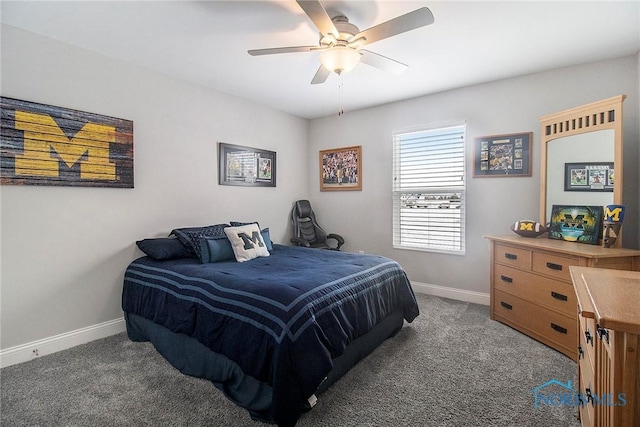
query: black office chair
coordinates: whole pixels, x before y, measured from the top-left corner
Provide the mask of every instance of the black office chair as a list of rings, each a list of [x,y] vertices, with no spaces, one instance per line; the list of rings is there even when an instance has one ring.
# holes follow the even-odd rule
[[[318,248],[334,250],[339,250],[344,243],[343,237],[337,234],[327,234],[318,224],[316,220],[315,215],[308,200],[297,200],[292,210],[291,217],[294,235],[291,239],[291,242],[304,247]],[[337,246],[333,247],[328,244],[327,239],[332,239],[336,241]]]

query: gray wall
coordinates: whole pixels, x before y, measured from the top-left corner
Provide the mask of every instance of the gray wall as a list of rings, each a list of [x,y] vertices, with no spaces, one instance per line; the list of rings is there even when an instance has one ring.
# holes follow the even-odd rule
[[[293,200],[306,196],[308,185],[306,165],[299,160],[307,157],[308,121],[110,59],[11,27],[2,26],[2,95],[127,119],[134,121],[135,189],[121,189],[65,187],[0,186],[2,207],[1,329],[2,349],[122,318],[120,306],[123,272],[129,262],[142,254],[133,242],[146,237],[165,236],[175,227],[204,225],[237,220],[259,220],[261,225],[270,226],[275,242],[287,240],[288,215]],[[221,186],[217,184],[217,141],[259,147],[277,152],[277,188],[252,188]]]
[[[309,197],[327,229],[345,234],[348,249],[387,255],[400,261],[414,281],[488,293],[488,246],[482,235],[508,233],[506,225],[519,218],[538,218],[539,116],[622,93],[629,95],[625,105],[626,170],[636,177],[625,182],[640,182],[638,175],[638,97],[638,57],[629,57],[471,87],[360,111],[349,111],[342,118],[328,117],[311,122],[10,27],[2,26],[2,95],[134,120],[135,189],[125,189],[1,186],[1,350],[121,318],[120,301],[123,272],[128,262],[141,255],[133,243],[141,238],[165,235],[174,227],[242,220],[256,220],[271,228],[275,242],[288,242],[288,215],[293,200]],[[391,132],[450,120],[467,120],[469,142],[475,136],[527,131],[534,131],[533,177],[467,180],[467,253],[464,257],[395,250],[391,246]],[[216,145],[218,141],[275,150],[278,155],[278,186],[274,188],[242,188],[217,186]],[[364,191],[321,193],[318,188],[318,150],[362,144]],[[639,206],[637,187],[627,186],[626,202]],[[637,244],[637,226],[628,225],[626,235],[635,234]],[[471,163],[471,143],[466,156]]]
[[[358,111],[347,111],[343,117],[328,117],[311,121],[309,144],[310,198],[327,231],[344,234],[347,242],[345,248],[349,251],[363,250],[388,256],[399,261],[413,281],[485,293],[489,291],[489,250],[485,235],[511,233],[507,226],[519,219],[539,219],[540,116],[621,94],[628,95],[624,105],[625,183],[624,202],[630,206],[638,206],[638,140],[639,131],[638,58],[634,56],[599,62],[468,87]],[[467,122],[467,184],[466,255],[459,256],[392,249],[392,135],[395,131],[462,120]],[[473,137],[521,132],[534,131],[533,175],[529,177],[497,178],[472,178]],[[318,150],[362,144],[363,156],[363,190],[359,192],[319,192]],[[629,209],[624,227],[626,246],[638,247],[638,210]]]

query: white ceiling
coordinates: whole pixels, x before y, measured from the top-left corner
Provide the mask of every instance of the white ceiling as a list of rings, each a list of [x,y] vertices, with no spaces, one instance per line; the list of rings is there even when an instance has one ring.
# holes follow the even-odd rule
[[[43,1],[1,1],[1,18],[4,23],[221,91],[306,118],[314,118],[337,113],[339,104],[338,76],[334,74],[322,85],[309,85],[319,65],[317,52],[297,53],[253,57],[247,54],[248,49],[318,44],[318,31],[294,0],[266,1],[124,1]],[[347,111],[479,83],[561,67],[634,54],[640,51],[640,1],[555,1],[551,2],[481,1],[320,1],[331,16],[343,14],[362,30],[424,6],[429,7],[435,18],[434,24],[367,45],[367,49],[410,65],[405,74],[394,76],[362,63],[343,77],[341,104]]]

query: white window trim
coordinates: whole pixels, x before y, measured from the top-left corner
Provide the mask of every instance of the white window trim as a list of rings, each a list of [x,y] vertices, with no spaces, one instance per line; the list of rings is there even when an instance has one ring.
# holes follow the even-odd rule
[[[457,255],[465,255],[466,247],[466,208],[466,184],[465,180],[466,174],[466,122],[453,122],[431,125],[418,128],[393,132],[393,163],[393,189],[392,193],[393,207],[393,247],[397,249],[421,251]],[[413,134],[426,133],[456,127],[462,127],[462,151],[456,163],[462,163],[461,180],[461,186],[425,186],[420,183],[414,188],[402,184],[398,185],[396,179],[399,167],[399,158],[396,151],[400,138]],[[459,232],[459,248],[441,248],[425,245],[414,245],[400,242],[401,222],[400,199],[403,194],[419,194],[426,193],[434,196],[440,193],[453,194],[460,194],[459,215],[460,213]],[[437,215],[446,211],[444,206],[434,206],[437,201],[430,198],[423,203],[429,205],[429,212]],[[450,208],[450,201],[445,200],[442,204],[448,204],[446,208]],[[441,211],[430,210],[437,207]]]

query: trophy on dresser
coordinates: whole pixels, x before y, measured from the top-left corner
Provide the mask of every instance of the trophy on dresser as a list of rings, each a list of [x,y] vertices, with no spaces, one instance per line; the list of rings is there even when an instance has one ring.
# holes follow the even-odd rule
[[[604,212],[603,235],[603,247],[610,248],[614,246],[621,229],[624,217],[625,207],[622,205],[607,205]]]

